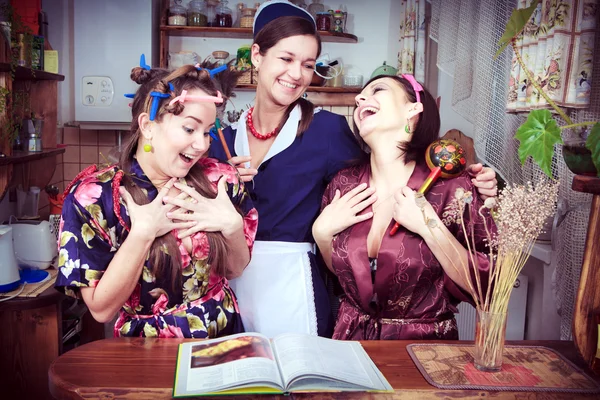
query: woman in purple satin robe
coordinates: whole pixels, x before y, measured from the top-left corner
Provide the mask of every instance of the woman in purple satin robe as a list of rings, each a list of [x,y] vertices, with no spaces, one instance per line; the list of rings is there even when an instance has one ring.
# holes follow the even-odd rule
[[[430,172],[424,160],[425,149],[439,136],[440,119],[435,100],[411,75],[381,76],[371,79],[356,99],[357,108],[354,113],[355,135],[365,154],[365,161],[341,171],[333,178],[324,195],[321,214],[313,225],[313,235],[327,265],[337,276],[343,290],[333,338],[357,340],[392,339],[459,339],[454,314],[459,301],[472,301],[467,290],[466,274],[473,274],[475,267],[468,254],[460,225],[456,223],[443,224],[442,214],[453,198],[458,187],[473,194],[472,210],[478,210],[482,203],[468,174],[450,179],[441,179],[434,183],[425,196],[424,214],[437,223],[438,228],[428,229],[421,209],[415,201],[415,192],[422,184]],[[483,287],[487,287],[488,260],[485,249],[485,230],[481,218],[465,214],[465,222],[473,225],[477,262]],[[401,229],[393,236],[388,233],[396,221]],[[490,217],[487,225],[495,228]]]

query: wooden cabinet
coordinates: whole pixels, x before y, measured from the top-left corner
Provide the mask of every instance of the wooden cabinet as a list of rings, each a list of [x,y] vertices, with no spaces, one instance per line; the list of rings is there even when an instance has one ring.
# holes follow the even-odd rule
[[[61,301],[65,296],[51,287],[37,297],[31,298],[17,298],[0,303],[0,355],[0,386],[2,390],[2,398],[11,399],[51,399],[48,387],[48,369],[52,361],[62,353],[62,314]]]
[[[7,107],[0,113],[0,117],[6,113],[11,115],[20,113],[13,106],[16,92],[27,97],[29,110],[44,120],[41,138],[42,138],[43,151],[34,153],[24,152],[13,152],[12,144],[6,134],[1,136],[0,151],[5,156],[0,158],[0,199],[2,198],[15,174],[15,165],[20,164],[18,171],[18,181],[27,189],[29,185],[44,186],[51,180],[56,166],[56,155],[63,153],[64,149],[56,149],[57,139],[56,135],[57,127],[57,83],[64,80],[64,76],[23,67],[16,67],[13,74],[11,70],[11,64],[4,62],[0,62],[0,86],[6,88],[11,94],[7,100]],[[18,118],[25,117],[20,114]]]

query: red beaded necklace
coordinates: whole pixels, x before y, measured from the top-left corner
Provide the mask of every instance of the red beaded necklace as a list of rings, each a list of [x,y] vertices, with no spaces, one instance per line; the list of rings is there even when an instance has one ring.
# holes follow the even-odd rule
[[[258,139],[262,140],[266,140],[274,136],[278,133],[279,129],[277,126],[273,131],[272,131],[264,135],[256,131],[253,124],[253,119],[252,115],[253,113],[254,107],[253,107],[249,109],[247,117],[247,124],[249,128],[252,135]]]

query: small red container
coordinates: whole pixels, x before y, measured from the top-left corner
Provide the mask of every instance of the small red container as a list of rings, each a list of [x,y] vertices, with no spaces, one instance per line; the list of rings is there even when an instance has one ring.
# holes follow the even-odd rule
[[[317,21],[316,19],[317,30],[322,31],[329,31],[331,26],[331,14],[327,12],[321,12],[317,13]]]

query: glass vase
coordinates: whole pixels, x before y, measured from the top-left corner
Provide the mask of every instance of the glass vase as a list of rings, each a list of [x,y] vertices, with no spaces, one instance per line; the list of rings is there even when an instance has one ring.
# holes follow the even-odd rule
[[[488,312],[477,309],[476,316],[474,365],[479,370],[485,372],[496,372],[501,370],[506,330],[507,313],[496,313]]]

